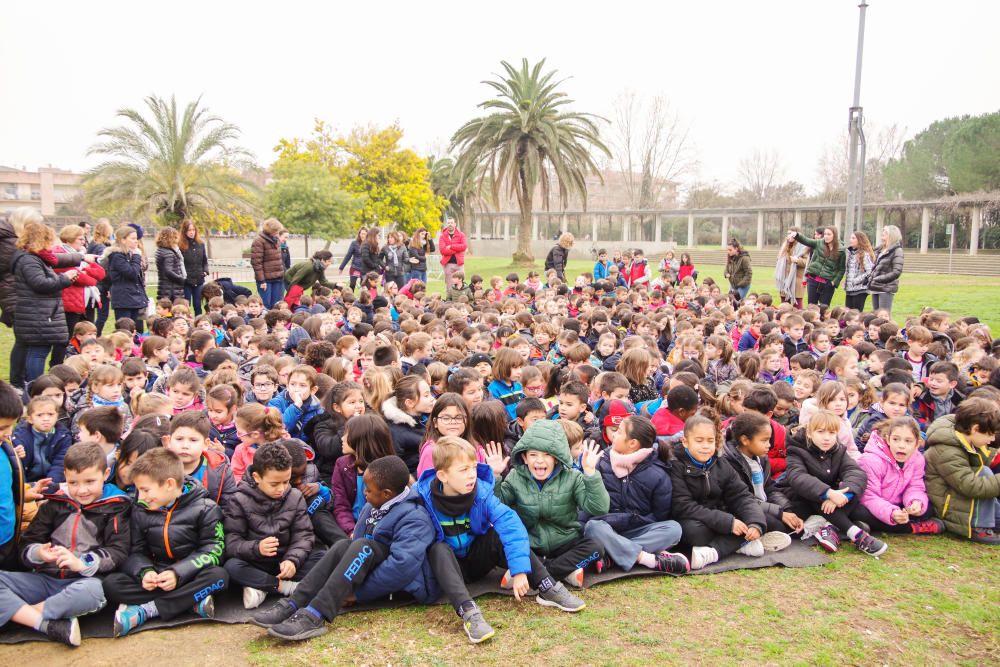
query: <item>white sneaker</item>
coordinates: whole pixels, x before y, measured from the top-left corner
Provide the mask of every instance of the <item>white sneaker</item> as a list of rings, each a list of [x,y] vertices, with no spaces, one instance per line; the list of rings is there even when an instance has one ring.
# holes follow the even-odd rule
[[[820,515],[810,515],[804,522],[800,538],[802,541],[812,537],[829,523],[828,519]]]
[[[249,587],[243,587],[243,604],[245,609],[254,609],[260,606],[266,598],[266,593],[261,590]]]
[[[564,578],[564,583],[572,588],[579,589],[584,588],[584,569],[578,568]]]
[[[279,593],[286,597],[290,597],[294,592],[300,582],[284,580],[280,584],[279,589],[280,587]]]
[[[692,570],[699,570],[718,561],[719,555],[716,549],[711,547],[692,547],[692,557],[690,561]]]
[[[763,556],[765,550],[760,538],[747,542],[738,549],[737,548],[737,553],[751,557],[759,557]]]
[[[786,533],[779,531],[772,531],[764,534],[759,540],[763,546],[765,552],[775,552],[785,549],[791,545],[791,537]]]

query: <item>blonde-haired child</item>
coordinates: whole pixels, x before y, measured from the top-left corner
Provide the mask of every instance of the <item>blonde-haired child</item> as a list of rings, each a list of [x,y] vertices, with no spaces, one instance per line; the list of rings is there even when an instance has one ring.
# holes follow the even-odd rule
[[[838,440],[846,449],[850,457],[856,461],[862,455],[855,442],[853,430],[847,416],[848,403],[847,388],[842,382],[830,381],[822,384],[814,398],[807,399],[803,402],[799,417],[799,426],[807,426],[815,413],[819,410],[826,410],[837,416],[841,421],[838,431]]]

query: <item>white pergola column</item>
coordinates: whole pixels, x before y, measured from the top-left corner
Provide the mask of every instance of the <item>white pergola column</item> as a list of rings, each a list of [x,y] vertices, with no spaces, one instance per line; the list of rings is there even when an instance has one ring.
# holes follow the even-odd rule
[[[872,245],[876,246],[880,245],[880,241],[885,221],[885,209],[879,207],[876,211],[875,236],[871,241]]]
[[[722,248],[726,248],[727,246],[729,235],[729,215],[723,215],[721,225],[721,239],[720,243]]]
[[[688,218],[688,235],[687,242],[688,248],[692,249],[696,247],[695,230],[695,218],[693,213],[689,213]]]
[[[482,216],[477,216],[475,220],[475,235],[477,240],[482,240]]]
[[[843,224],[844,210],[839,208],[835,209],[834,216],[834,224],[838,238],[841,237]]]
[[[598,241],[598,224],[596,215],[591,214],[591,226],[592,232],[591,236],[595,243]]]
[[[794,210],[794,225],[800,232],[804,232],[802,225],[802,210]]]
[[[659,214],[654,214],[653,218],[654,222],[654,242],[658,244],[660,243],[662,238],[661,221]]]
[[[506,240],[510,240],[510,216],[504,216],[503,239]]]
[[[622,215],[622,238],[623,242],[628,242],[630,237],[629,230],[629,217],[626,215]]]
[[[930,207],[923,207],[921,217],[920,250],[919,249],[920,254],[926,254],[928,251],[930,227]]]
[[[977,206],[972,209],[970,224],[970,245],[969,254],[975,256],[978,252],[978,247],[980,231],[982,219],[982,208]]]
[[[531,240],[533,241],[538,239],[538,214],[534,214],[532,217],[531,236]]]
[[[764,211],[760,210],[757,215],[757,230],[756,249],[764,249],[765,236],[764,232],[765,228],[764,219],[765,221]]]

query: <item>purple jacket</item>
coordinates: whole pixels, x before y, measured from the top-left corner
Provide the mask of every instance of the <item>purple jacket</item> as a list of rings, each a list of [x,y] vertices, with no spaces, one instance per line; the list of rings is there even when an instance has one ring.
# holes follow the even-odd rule
[[[925,512],[930,505],[924,481],[925,465],[925,458],[919,450],[915,451],[901,469],[892,455],[888,445],[877,432],[873,431],[864,453],[856,463],[868,474],[868,484],[860,502],[877,518],[885,524],[893,525],[892,512],[917,500]]]
[[[333,496],[333,513],[337,523],[348,535],[352,534],[355,527],[353,508],[357,494],[357,472],[355,466],[355,458],[353,454],[346,454],[339,457],[335,463],[330,484]]]

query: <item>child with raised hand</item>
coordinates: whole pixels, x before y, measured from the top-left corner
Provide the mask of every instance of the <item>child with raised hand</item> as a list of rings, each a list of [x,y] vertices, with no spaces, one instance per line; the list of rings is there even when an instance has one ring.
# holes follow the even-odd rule
[[[420,477],[424,471],[433,468],[433,451],[436,440],[446,436],[459,437],[466,440],[470,440],[471,414],[464,400],[458,394],[446,393],[436,400],[433,408],[428,419],[424,437],[425,441],[421,446],[416,472],[416,479]],[[481,447],[477,447],[477,461],[482,463],[486,461],[485,450]]]
[[[785,533],[801,531],[803,524],[802,519],[790,511],[790,502],[778,488],[772,475],[769,454],[771,449],[772,423],[768,417],[756,411],[749,411],[734,418],[729,424],[726,434],[726,443],[723,457],[733,468],[757,500],[765,515],[767,532],[760,539],[765,551],[776,551],[790,546],[790,540]]]
[[[367,413],[362,415],[358,415],[348,421],[342,440],[342,456],[336,461],[332,476],[331,486],[333,514],[337,524],[348,536],[352,533],[366,501],[364,475],[365,471],[372,462],[381,458],[395,454],[388,427],[384,419],[373,413]]]
[[[365,413],[366,409],[362,386],[355,382],[341,382],[334,385],[323,397],[323,411],[307,424],[304,434],[315,452],[315,463],[321,480],[329,482],[332,477],[335,463],[343,454],[342,443],[346,423],[351,418]]]
[[[491,397],[503,403],[510,419],[515,418],[516,404],[525,397],[520,382],[522,369],[526,364],[522,356],[511,348],[504,347],[498,351],[492,367],[493,379],[488,385],[487,390]]]
[[[261,445],[255,452],[250,475],[245,475],[225,511],[224,525],[226,534],[225,554],[227,558],[224,567],[232,582],[243,585],[243,604],[246,609],[258,608],[269,592],[288,596],[295,590],[296,584],[323,555],[323,549],[313,550],[315,539],[310,518],[301,492],[291,486],[292,458],[281,441]]]
[[[681,544],[691,549],[691,569],[701,569],[733,553],[759,557],[765,552],[760,539],[766,528],[766,517],[758,502],[745,486],[731,466],[719,457],[719,438],[716,423],[703,415],[694,415],[686,421],[682,439],[673,445],[672,457],[669,461],[673,491],[672,512],[682,529]],[[661,456],[668,455],[672,450],[663,449]]]
[[[131,553],[119,572],[107,576],[103,582],[106,599],[113,604],[120,604],[114,618],[114,637],[126,636],[151,618],[171,619],[189,610],[204,618],[214,618],[214,594],[225,590],[229,575],[220,565],[224,549],[223,512],[210,498],[202,486],[192,481],[185,482],[181,461],[174,453],[162,447],[143,453],[132,467],[132,481],[138,491],[139,503],[133,508]]]
[[[315,397],[317,389],[317,371],[308,365],[298,365],[289,372],[285,391],[271,400],[269,406],[276,408],[281,412],[285,429],[291,438],[305,439],[305,426],[322,411],[321,403]]]
[[[995,438],[1000,429],[1000,408],[995,401],[983,398],[971,398],[963,401],[954,415],[948,415],[933,422],[927,432],[925,484],[930,498],[938,515],[942,518],[948,531],[983,544],[1000,545],[1000,535],[997,531],[1000,519],[1000,477],[995,472],[1000,469],[1000,450],[995,445]]]
[[[100,610],[107,604],[99,575],[113,571],[125,561],[130,549],[129,498],[120,490],[106,482],[107,463],[103,450],[95,443],[81,443],[70,448],[65,457],[66,490],[48,496],[21,539],[21,561],[30,572],[0,572],[0,627],[11,621],[33,629],[69,646],[79,646],[81,639],[77,617]],[[78,529],[82,522],[86,530]]]
[[[238,410],[235,418],[240,444],[236,446],[231,462],[232,473],[235,482],[239,483],[245,471],[252,463],[254,452],[259,445],[277,440],[286,436],[284,425],[280,411],[276,408],[253,403],[245,405]]]
[[[165,447],[175,453],[181,461],[185,475],[202,485],[208,493],[208,497],[224,508],[237,488],[229,461],[225,455],[209,448],[210,423],[207,417],[201,412],[188,411],[180,414],[171,419],[169,436],[164,440]]]
[[[933,510],[927,495],[924,479],[925,460],[918,448],[921,437],[919,426],[912,418],[904,416],[886,421],[873,433],[865,452],[857,463],[867,473],[868,483],[858,510],[858,518],[864,521],[874,530],[896,533],[937,534],[944,532],[944,523],[933,516]]]
[[[816,541],[828,552],[837,552],[841,541],[840,534],[846,535],[860,551],[874,557],[880,556],[886,552],[888,545],[864,531],[857,523],[857,507],[867,485],[867,476],[837,440],[842,418],[825,409],[814,414],[808,425],[790,438],[787,450],[787,467],[785,475],[779,482],[779,487],[791,502],[792,511],[800,516],[809,517],[804,524],[807,530],[815,530]]]
[[[46,478],[51,480],[50,492],[55,492],[60,484],[65,480],[63,469],[63,460],[72,443],[72,437],[69,430],[59,422],[59,407],[53,399],[39,396],[31,399],[25,411],[25,420],[14,429],[11,440],[16,453],[21,458],[26,482],[33,483]]]
[[[584,568],[604,557],[603,546],[594,540],[584,537],[579,517],[581,511],[595,517],[607,514],[611,500],[595,465],[603,455],[596,443],[585,446],[581,461],[582,472],[575,470],[564,429],[552,420],[542,420],[531,425],[512,451],[513,469],[497,487],[498,498],[518,513],[528,531],[533,552],[539,556],[556,581],[564,580],[572,586],[582,588]],[[498,461],[496,456],[489,456],[488,461],[493,471],[505,469],[506,462]]]
[[[480,579],[498,565],[509,569],[505,578],[519,601],[532,588],[538,591],[537,602],[544,606],[554,606],[563,611],[574,612],[584,608],[584,602],[570,593],[556,577],[551,576],[540,559],[530,548],[528,533],[518,515],[495,496],[492,468],[505,468],[506,462],[499,448],[493,448],[491,465],[477,464],[475,450],[472,444],[460,438],[444,437],[437,442],[433,457],[434,468],[425,472],[414,487],[413,495],[419,496],[432,521],[436,534],[435,542],[427,552],[428,561],[442,590],[463,622],[463,627],[471,642],[479,643],[493,636],[494,630],[485,620],[465,584]]]
[[[681,526],[671,518],[672,485],[668,466],[656,455],[656,432],[649,419],[634,415],[623,419],[613,435],[607,455],[598,461],[597,468],[609,493],[610,505],[608,514],[589,518],[584,527],[584,535],[602,544],[608,555],[599,563],[602,571],[613,563],[627,571],[638,565],[657,571],[672,574],[684,574],[690,570],[690,562],[684,555],[668,551],[681,540]]]
[[[326,623],[340,614],[349,597],[353,595],[360,602],[376,600],[397,592],[405,592],[421,603],[431,603],[439,596],[427,559],[427,552],[434,539],[434,527],[417,494],[407,492],[409,469],[399,457],[392,455],[373,461],[365,472],[365,494],[367,502],[351,540],[341,540],[331,548],[298,585],[290,597],[282,599],[253,615],[253,623],[268,628],[269,635],[288,641],[300,641],[327,633]]]

